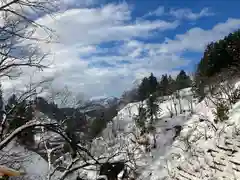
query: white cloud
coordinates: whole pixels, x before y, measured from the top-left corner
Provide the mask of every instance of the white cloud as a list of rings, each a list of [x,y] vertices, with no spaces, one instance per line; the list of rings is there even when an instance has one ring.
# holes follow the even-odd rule
[[[61,0],[61,3],[68,6],[83,7],[81,6],[86,7],[97,4],[98,2],[98,0]]]
[[[164,14],[164,7],[163,6],[159,6],[153,13],[158,16],[162,16],[160,15]]]
[[[62,13],[57,13],[52,17],[45,16],[41,18],[36,22],[46,25],[56,31],[56,41],[59,43],[47,44],[40,44],[44,52],[51,52],[51,54],[45,61],[45,63],[52,63],[50,67],[42,72],[33,74],[33,70],[26,69],[26,74],[14,81],[3,81],[5,89],[13,86],[20,86],[28,81],[30,76],[40,79],[41,76],[56,76],[53,83],[54,87],[63,88],[66,84],[72,92],[76,93],[83,92],[91,96],[114,95],[119,95],[125,90],[132,86],[132,83],[143,76],[152,72],[157,76],[170,71],[175,67],[186,65],[189,61],[180,56],[181,52],[187,49],[193,51],[202,51],[205,45],[210,41],[219,39],[240,26],[240,19],[230,19],[226,22],[217,25],[211,29],[207,30],[196,28],[191,29],[184,34],[178,35],[173,39],[167,39],[163,42],[151,43],[147,43],[143,41],[157,31],[163,31],[175,29],[179,24],[177,21],[169,22],[161,20],[155,20],[151,21],[143,20],[134,20],[131,14],[131,8],[125,3],[120,4],[110,4],[92,8],[82,8],[70,9]],[[37,30],[35,36],[39,37],[46,36],[45,32]],[[108,63],[110,66],[94,66],[94,64],[100,64],[103,62]],[[112,41],[117,42],[117,45],[112,45]],[[107,44],[103,48],[102,44]]]
[[[145,18],[149,16],[164,16],[162,15],[170,16],[168,15],[175,17],[175,18],[180,20],[183,19],[191,20],[195,20],[199,19],[203,17],[212,16],[215,14],[209,10],[211,9],[204,7],[201,11],[197,13],[198,12],[193,12],[191,9],[187,8],[173,8],[168,11],[166,11],[166,10],[163,6],[159,6],[157,9],[151,12],[147,13],[144,17]]]
[[[84,45],[94,44],[98,44],[102,42],[117,40],[122,40],[131,38],[139,36],[143,37],[149,33],[153,30],[157,30],[161,31],[169,29],[174,29],[178,26],[178,22],[169,22],[157,20],[155,21],[140,21],[133,23],[128,22],[131,18],[129,10],[127,4],[113,5],[112,4],[102,7],[104,8],[88,9],[75,9],[69,10],[62,14],[56,14],[53,18],[49,17],[45,17],[37,21],[42,24],[43,23],[49,27],[55,30],[57,34],[59,39],[56,39],[61,43],[67,45],[72,45],[77,43]],[[41,35],[45,32],[38,32],[37,36]]]
[[[137,54],[130,52],[130,54],[126,53],[121,56],[98,56],[94,57],[92,54],[103,51],[106,53],[107,48],[101,50],[101,44],[113,41],[120,41],[124,40],[129,42],[133,39],[138,37],[145,38],[149,36],[154,31],[162,31],[174,29],[178,26],[178,22],[169,22],[161,20],[149,21],[144,20],[136,21],[131,17],[131,10],[125,2],[121,4],[110,4],[95,8],[80,8],[67,10],[63,13],[56,13],[53,17],[45,16],[37,20],[38,23],[45,25],[57,32],[55,39],[58,43],[50,44],[40,44],[44,52],[51,52],[51,55],[45,60],[45,64],[51,62],[51,66],[42,73],[33,73],[33,70],[25,69],[28,72],[10,84],[5,80],[4,85],[8,85],[8,88],[21,85],[28,82],[30,76],[38,78],[41,76],[55,76],[54,86],[62,88],[66,83],[73,92],[85,92],[93,96],[100,96],[107,93],[110,95],[119,95],[126,87],[131,86],[132,81],[135,79],[140,69],[145,69],[144,65],[150,59],[144,60],[144,64],[136,62]],[[89,67],[89,64],[93,62],[99,62],[101,61],[105,61],[115,66],[114,68],[102,67]],[[36,37],[46,36],[45,31],[37,30],[35,34]],[[124,60],[125,57],[128,61],[129,57],[132,64],[118,64],[119,61]],[[89,59],[84,59],[84,55],[91,56]],[[139,47],[139,52],[142,52]]]
[[[240,28],[240,19],[235,19],[229,18],[226,22],[215,25],[212,29],[206,30],[196,27],[198,28],[193,28],[189,30],[184,34],[178,35],[176,35],[175,39],[171,40],[172,39],[167,39],[166,38],[165,43],[161,44],[159,51],[162,53],[173,53],[182,52],[186,50],[188,50],[198,52],[202,52],[207,44],[212,41],[215,41],[220,39],[227,35],[231,32]]]
[[[208,9],[210,8],[204,8],[198,13],[193,12],[192,10],[187,8],[182,8],[184,9],[171,9],[169,13],[171,15],[178,19],[179,19],[196,20],[203,17],[212,16],[215,14]]]
[[[165,8],[163,6],[159,6],[157,9],[151,12],[147,13],[144,17],[153,16],[160,16],[164,15],[165,11]]]

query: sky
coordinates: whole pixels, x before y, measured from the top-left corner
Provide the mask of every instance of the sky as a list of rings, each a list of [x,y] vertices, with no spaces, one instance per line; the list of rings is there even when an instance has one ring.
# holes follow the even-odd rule
[[[47,77],[54,76],[53,86],[59,89],[67,86],[69,90],[76,94],[83,93],[88,97],[116,96],[119,97],[124,91],[132,88],[137,81],[151,73],[158,77],[166,73],[171,74],[174,76],[182,69],[190,73],[193,72],[201,58],[205,47],[209,42],[218,40],[232,32],[240,28],[240,12],[239,14],[240,1],[236,0],[166,0],[127,0],[123,1],[103,0],[61,0],[60,8],[51,16],[44,14],[40,17],[35,17],[37,22],[54,30],[56,43],[40,44],[42,50],[51,53],[44,61],[51,64],[50,67],[42,72],[34,74],[27,72],[16,80],[6,81],[4,83],[7,88],[13,85],[20,85],[33,77],[39,78],[41,76]],[[43,32],[40,30],[35,32],[35,36],[44,36]]]

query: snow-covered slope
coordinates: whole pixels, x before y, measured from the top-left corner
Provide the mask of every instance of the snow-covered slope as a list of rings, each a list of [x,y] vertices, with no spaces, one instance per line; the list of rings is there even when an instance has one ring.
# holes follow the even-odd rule
[[[239,179],[240,175],[240,170],[239,135],[240,137],[239,130],[239,114],[240,102],[235,105],[229,114],[229,119],[223,123],[214,124],[213,121],[214,118],[212,112],[211,106],[206,106],[205,102],[202,102],[196,106],[196,112],[189,120],[184,123],[184,127],[179,137],[173,143],[164,157],[165,162],[159,170],[154,164],[148,171],[152,171],[152,176],[148,179],[159,179],[161,177],[168,177],[165,179],[190,179],[195,180],[206,179]],[[145,175],[145,177],[149,175]]]
[[[174,105],[170,97],[166,98],[167,100],[159,104],[161,109],[159,119],[156,124],[157,130],[156,129],[157,148],[152,150],[149,154],[145,153],[141,155],[137,163],[142,166],[139,179],[153,180],[162,179],[177,179],[182,180],[187,179],[191,180],[212,179],[240,179],[240,102],[236,103],[229,112],[229,119],[225,122],[215,124],[213,112],[214,105],[207,99],[199,103],[193,99],[189,88],[181,91],[181,107],[185,110],[183,114],[174,115],[171,119],[169,116],[169,107]],[[117,139],[120,135],[118,134],[124,134],[125,141],[130,146],[131,142],[127,140],[133,137],[125,134],[128,132],[134,132],[136,129],[133,119],[138,112],[138,107],[139,103],[130,103],[122,109],[114,119],[103,132],[104,139],[114,139],[113,132],[118,131]],[[181,126],[182,130],[179,136],[174,138],[176,131],[175,126]],[[190,108],[190,102],[193,102],[193,113],[189,112]],[[178,105],[178,113],[179,111],[179,103]]]
[[[199,103],[194,99],[190,88],[180,90],[179,94],[181,98],[177,99],[172,96],[159,98],[159,103],[160,109],[155,126],[156,130],[154,135],[150,133],[145,135],[150,138],[150,143],[153,144],[153,137],[155,134],[157,147],[149,152],[146,152],[143,146],[134,142],[140,134],[138,129],[135,125],[134,118],[138,113],[138,108],[141,103],[130,103],[118,112],[118,114],[102,133],[102,137],[95,139],[92,144],[91,152],[97,156],[102,157],[102,161],[110,158],[113,161],[124,159],[129,161],[129,166],[135,168],[138,173],[138,179],[153,180],[173,179],[180,180],[208,180],[215,179],[219,180],[226,179],[240,179],[240,101],[233,105],[229,113],[229,119],[224,122],[215,123],[213,112],[214,106],[211,101],[205,99]],[[79,172],[80,176],[85,176],[85,179],[94,180],[97,176],[96,171],[84,169]],[[47,162],[42,162],[40,166],[44,166],[41,171],[47,172]],[[38,157],[34,155],[33,168]],[[180,126],[181,131],[178,135],[177,131]],[[30,168],[29,172],[35,172]],[[183,111],[180,113],[180,108]]]

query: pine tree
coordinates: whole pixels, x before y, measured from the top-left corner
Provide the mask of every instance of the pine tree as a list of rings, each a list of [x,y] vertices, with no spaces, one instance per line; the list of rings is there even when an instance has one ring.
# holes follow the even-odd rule
[[[104,118],[104,112],[102,112],[100,117],[97,118],[93,120],[93,121],[90,126],[90,134],[92,137],[96,137],[97,136],[101,133],[104,128],[106,128],[107,124],[107,122]]]
[[[191,87],[191,82],[192,84],[190,77],[186,74],[184,70],[181,70],[179,74],[177,75],[176,82],[176,86],[177,90],[183,89],[189,87]]]
[[[147,78],[148,77],[143,78],[143,79],[140,85],[139,86],[138,90],[139,100],[142,101],[143,101],[149,97],[149,95],[155,93],[157,90],[158,84],[157,79],[153,74],[152,72],[151,75]]]
[[[7,119],[9,126],[9,131],[12,131],[21,126],[25,124],[33,119],[33,109],[30,102],[28,102],[25,100],[21,102],[17,102],[17,98],[15,94],[14,94],[8,99],[8,103],[5,108],[7,113]],[[34,142],[34,134],[33,129],[27,129],[19,135],[17,137],[20,143],[24,144],[28,144],[32,145]]]
[[[15,94],[14,94],[10,96],[7,102],[6,109],[10,110],[11,109],[17,104],[17,98]]]
[[[143,107],[143,104],[139,104],[141,105],[138,107],[138,114],[134,119],[136,125],[140,130],[141,128],[141,132],[145,132],[146,128],[146,123],[145,125],[146,121],[147,113],[146,108]]]
[[[199,102],[203,100],[205,96],[205,92],[204,89],[206,84],[204,83],[207,83],[203,80],[206,79],[197,75],[195,75],[194,78],[192,85],[192,90],[194,94],[195,97],[198,97],[199,101]]]
[[[163,74],[159,84],[159,92],[160,96],[164,96],[169,94],[168,93],[169,82],[167,74],[164,75]]]
[[[147,115],[150,119],[150,124],[153,124],[156,118],[157,118],[157,114],[159,109],[159,107],[157,103],[157,99],[156,95],[150,95],[148,99],[147,100],[147,110],[148,114]]]
[[[146,77],[144,78],[143,79],[138,89],[139,99],[140,101],[144,101],[147,97],[148,93],[149,82],[147,78]]]
[[[203,56],[197,66],[197,68],[194,79],[195,79],[195,84],[196,92],[203,95],[203,87],[211,83],[214,83],[214,78],[218,76],[220,73],[225,72],[229,74],[231,74],[232,77],[238,75],[239,71],[240,59],[240,30],[237,30],[220,40],[216,42],[212,42],[208,44],[204,52]],[[212,77],[211,79],[209,78]]]
[[[168,84],[167,91],[167,95],[170,95],[174,93],[176,89],[176,82],[175,81],[171,76],[170,74],[168,77]]]
[[[139,110],[139,113],[135,120],[136,125],[141,129],[141,132],[145,132],[146,128],[150,128],[146,126],[146,119],[149,118],[150,118],[151,124],[153,125],[157,112],[157,107],[158,107],[156,103],[157,98],[156,93],[158,86],[157,78],[151,72],[151,75],[147,78],[145,77],[142,81],[139,87],[139,93],[140,101],[142,102],[141,105],[138,110]],[[143,107],[143,101],[146,100],[147,100],[147,108]]]
[[[151,94],[147,101],[147,117],[150,118],[150,121],[147,128],[149,132],[152,132],[153,134],[154,139],[154,143],[153,148],[156,148],[157,145],[156,140],[156,135],[155,137],[156,129],[155,124],[157,119],[157,115],[159,110],[159,107],[157,103],[157,97],[153,94]]]
[[[158,85],[157,79],[153,74],[152,72],[148,79],[149,83],[148,82],[149,88],[149,95],[155,93],[157,89]]]

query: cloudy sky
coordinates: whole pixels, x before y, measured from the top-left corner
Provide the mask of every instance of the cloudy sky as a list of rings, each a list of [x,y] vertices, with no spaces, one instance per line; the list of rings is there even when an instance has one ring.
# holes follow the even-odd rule
[[[211,41],[215,41],[221,38],[240,27],[240,15],[239,13],[240,1],[236,0],[204,0],[200,1],[186,0],[129,0],[121,1],[99,0],[62,0],[60,11],[51,16],[45,15],[36,19],[36,21],[53,29],[57,36],[57,43],[42,45],[42,50],[51,50],[51,57],[48,57],[47,61],[51,61],[51,68],[44,71],[44,75],[55,75],[54,86],[60,88],[67,85],[70,90],[77,93],[82,92],[91,97],[106,96],[120,96],[123,91],[132,87],[135,81],[152,72],[159,77],[164,73],[176,74],[180,69],[184,69],[189,72],[193,71],[197,62],[200,60],[205,46]],[[22,84],[25,77],[17,81]],[[41,35],[40,31],[37,35]]]

